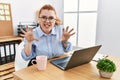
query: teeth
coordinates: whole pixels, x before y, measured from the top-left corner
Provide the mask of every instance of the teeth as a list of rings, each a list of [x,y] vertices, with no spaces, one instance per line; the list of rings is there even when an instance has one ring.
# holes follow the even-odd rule
[[[49,27],[51,25],[44,25],[45,27]]]

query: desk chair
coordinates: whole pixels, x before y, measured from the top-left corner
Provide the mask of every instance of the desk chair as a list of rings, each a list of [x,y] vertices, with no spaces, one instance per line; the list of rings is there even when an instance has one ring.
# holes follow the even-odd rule
[[[28,64],[30,60],[26,61],[22,58],[21,53],[21,52],[24,47],[24,42],[22,41],[17,48],[15,58],[15,71],[17,71],[23,68],[27,67]]]

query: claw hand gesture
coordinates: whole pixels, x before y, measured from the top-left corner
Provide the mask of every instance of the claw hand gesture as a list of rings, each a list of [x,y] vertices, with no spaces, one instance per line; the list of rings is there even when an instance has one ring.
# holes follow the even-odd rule
[[[66,29],[63,28],[63,32],[62,36],[61,41],[66,42],[67,42],[70,37],[76,33],[74,31],[72,34],[72,32],[74,29],[73,28],[68,31],[69,27],[68,25]]]
[[[29,42],[33,42],[31,41],[35,40],[37,41],[38,40],[33,34],[33,29],[29,28],[28,27],[27,25],[26,27],[26,31],[24,31],[21,27],[21,31],[24,33],[20,35],[25,38],[27,38],[25,39]]]

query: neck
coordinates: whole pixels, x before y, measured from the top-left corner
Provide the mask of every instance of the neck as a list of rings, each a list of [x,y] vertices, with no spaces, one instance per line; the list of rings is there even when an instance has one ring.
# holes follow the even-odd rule
[[[50,34],[52,30],[44,30],[40,27],[43,32],[48,35],[49,34]]]

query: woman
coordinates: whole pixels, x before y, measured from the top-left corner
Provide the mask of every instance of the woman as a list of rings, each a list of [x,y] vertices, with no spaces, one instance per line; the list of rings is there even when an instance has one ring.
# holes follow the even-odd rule
[[[75,34],[75,32],[71,32],[74,30],[72,29],[70,29],[70,31],[68,26],[66,29],[62,28],[61,23],[61,22],[58,18],[55,10],[51,5],[47,4],[48,5],[45,5],[40,9],[39,14],[39,27],[38,27],[33,30],[28,28],[28,27],[27,25],[26,31],[25,31],[21,29],[21,31],[25,34],[21,35],[26,39],[24,40],[25,44],[24,49],[23,49],[21,54],[24,60],[29,60],[36,57],[36,56],[41,55],[45,55],[49,58],[51,58],[59,56],[72,49],[72,46],[70,42],[68,42],[68,40],[71,36]]]

